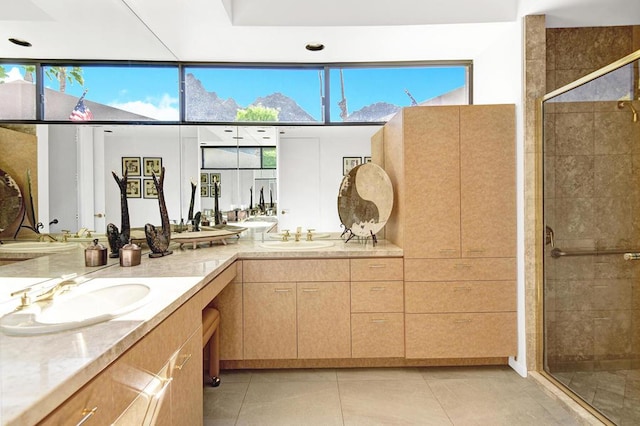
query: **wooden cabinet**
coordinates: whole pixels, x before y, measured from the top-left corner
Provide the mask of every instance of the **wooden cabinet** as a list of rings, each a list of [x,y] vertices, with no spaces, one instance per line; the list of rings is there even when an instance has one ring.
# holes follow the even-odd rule
[[[220,323],[219,327],[220,337],[220,360],[239,360],[243,359],[243,310],[242,261],[235,261],[236,275],[231,283],[224,288],[218,295],[210,305],[220,311]]]
[[[371,358],[404,357],[404,331],[403,260],[399,258],[367,258],[365,259],[351,259],[351,345],[353,358]]]
[[[423,107],[404,108],[385,125],[382,140],[382,162],[394,186],[397,199],[386,232],[387,239],[403,248],[404,254],[406,358],[443,358],[504,357],[516,354],[516,236],[515,107],[511,105],[470,105],[466,106]],[[380,146],[379,137],[371,142]]]
[[[349,261],[345,259],[280,259],[276,260],[243,260],[244,359],[318,359],[350,357],[350,324]]]
[[[296,297],[296,283],[253,283],[244,283],[243,292],[244,334],[244,359],[297,359]]]
[[[314,282],[302,283],[298,282],[297,287],[297,316],[298,338],[298,358],[307,359],[346,358],[351,357],[350,313],[349,282]]]

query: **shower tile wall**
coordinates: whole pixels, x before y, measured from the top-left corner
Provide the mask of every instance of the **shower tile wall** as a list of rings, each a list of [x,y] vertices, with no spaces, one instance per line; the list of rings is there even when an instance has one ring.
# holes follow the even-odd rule
[[[627,108],[619,109],[616,102],[555,103],[545,110],[545,222],[555,232],[555,246],[566,251],[580,249],[633,248],[640,252],[640,123],[632,122],[632,112]],[[565,257],[554,259],[547,255],[545,259],[547,336],[547,362],[552,370],[573,369],[630,369],[632,363],[640,358],[640,339],[637,332],[640,319],[640,261],[624,261],[621,255]]]

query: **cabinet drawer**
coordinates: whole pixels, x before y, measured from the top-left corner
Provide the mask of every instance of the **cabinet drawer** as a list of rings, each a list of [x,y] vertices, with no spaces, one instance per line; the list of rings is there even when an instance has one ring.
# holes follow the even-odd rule
[[[499,312],[516,310],[516,283],[512,281],[484,281],[468,282],[451,281],[447,282],[406,282],[405,287],[406,298],[405,303],[407,313],[442,313],[465,312]]]
[[[351,282],[351,312],[403,312],[403,281],[364,281],[362,282]]]
[[[516,355],[517,350],[516,313],[512,312],[502,313],[435,314],[406,314],[406,358],[466,358],[503,357]]]
[[[516,280],[516,258],[462,258],[460,259],[405,259],[405,281],[464,281],[487,280]]]
[[[349,281],[349,260],[345,259],[306,259],[302,260],[286,259],[271,259],[269,260],[247,260],[243,261],[243,274],[244,282],[285,282],[308,281]]]
[[[381,313],[377,314],[363,313],[351,314],[352,354],[352,358],[363,358],[404,357],[404,315],[401,313]]]
[[[378,281],[399,280],[403,279],[403,258],[368,258],[366,259],[350,259],[351,273],[351,281]]]
[[[118,413],[112,409],[112,403],[111,398],[113,393],[111,383],[109,370],[105,370],[67,400],[41,422],[37,424],[41,426],[48,425],[56,426],[61,425],[75,425],[80,423],[83,418],[87,418],[87,425],[94,424],[111,424],[116,418]]]

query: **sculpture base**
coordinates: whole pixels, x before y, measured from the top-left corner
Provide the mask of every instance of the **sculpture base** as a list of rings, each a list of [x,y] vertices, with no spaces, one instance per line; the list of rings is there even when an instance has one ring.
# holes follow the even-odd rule
[[[172,254],[172,250],[168,250],[164,252],[154,253],[149,253],[149,257],[151,258],[155,258],[162,257]]]

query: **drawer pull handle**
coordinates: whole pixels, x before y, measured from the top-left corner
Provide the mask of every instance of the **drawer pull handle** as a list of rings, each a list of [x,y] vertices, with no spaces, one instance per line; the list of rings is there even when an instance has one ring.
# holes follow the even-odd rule
[[[385,323],[388,321],[385,319],[372,319],[371,322],[374,323]]]
[[[473,321],[470,319],[458,319],[454,320],[454,323],[460,324],[465,323],[470,323]]]
[[[454,291],[471,291],[471,287],[454,287]]]
[[[466,252],[476,254],[480,254],[485,253],[485,249],[470,249]]]
[[[274,290],[274,292],[279,293],[284,293],[292,291],[290,290],[292,289],[284,288],[278,288]]]
[[[83,417],[77,424],[77,426],[81,426],[82,425],[89,420],[89,418],[93,416],[96,412],[98,408],[97,405],[95,408],[89,409],[86,408],[82,410],[81,415],[83,415]]]
[[[178,366],[176,366],[177,371],[178,370],[181,370],[188,362],[192,356],[192,354],[187,354],[189,355],[184,356],[184,361]]]
[[[313,292],[317,292],[320,290],[317,288],[305,288],[301,291],[310,293]]]
[[[439,249],[440,253],[444,254],[449,253],[455,253],[459,250],[455,249]]]
[[[368,266],[370,267],[368,268],[384,268],[387,266],[383,264],[373,264]]]
[[[462,269],[467,269],[471,268],[471,266],[470,264],[458,263],[459,264],[455,264],[455,269],[461,270]]]
[[[369,290],[372,291],[383,291],[387,288],[385,287],[373,287]]]

